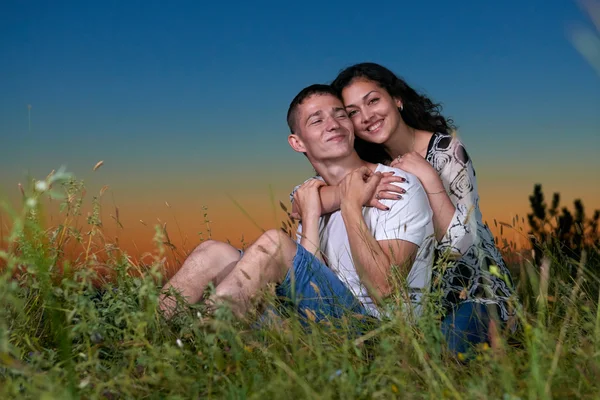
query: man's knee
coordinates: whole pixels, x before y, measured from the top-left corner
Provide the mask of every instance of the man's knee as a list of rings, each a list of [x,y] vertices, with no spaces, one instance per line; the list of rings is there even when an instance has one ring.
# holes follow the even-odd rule
[[[273,256],[282,254],[286,255],[295,254],[296,250],[296,243],[292,241],[290,237],[282,231],[278,229],[271,229],[261,235],[254,244],[257,251]]]
[[[227,243],[222,242],[214,240],[206,240],[200,244],[190,253],[189,257],[197,258],[198,257],[206,257],[212,255],[217,255],[224,258],[230,258],[235,259],[231,261],[237,261],[241,256],[240,252],[234,247]]]
[[[191,254],[201,252],[212,251],[219,248],[222,245],[226,245],[225,243],[213,240],[206,240],[198,245],[192,252]]]

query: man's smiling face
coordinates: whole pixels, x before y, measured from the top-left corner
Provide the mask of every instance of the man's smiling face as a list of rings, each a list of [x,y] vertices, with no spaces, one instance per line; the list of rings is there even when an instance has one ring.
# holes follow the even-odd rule
[[[295,118],[295,127],[294,134],[290,135],[290,143],[296,151],[305,152],[310,160],[321,161],[335,159],[346,156],[353,151],[354,137],[353,126],[340,99],[330,94],[313,94],[304,100],[297,108]]]

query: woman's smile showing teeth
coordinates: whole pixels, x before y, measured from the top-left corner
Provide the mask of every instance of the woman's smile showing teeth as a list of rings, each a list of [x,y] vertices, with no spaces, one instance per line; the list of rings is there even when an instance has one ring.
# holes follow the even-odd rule
[[[367,127],[367,131],[370,133],[373,133],[379,130],[383,124],[383,119]]]

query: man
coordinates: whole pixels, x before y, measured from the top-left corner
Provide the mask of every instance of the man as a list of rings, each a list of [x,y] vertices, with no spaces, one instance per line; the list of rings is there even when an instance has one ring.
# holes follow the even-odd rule
[[[295,192],[295,200],[302,219],[298,244],[280,230],[268,230],[240,256],[240,252],[228,244],[209,241],[202,244],[190,255],[176,275],[163,288],[175,287],[191,303],[199,301],[206,287],[212,282],[216,288],[211,300],[217,303],[230,298],[233,311],[240,316],[245,314],[252,299],[271,282],[276,284],[278,296],[289,298],[304,318],[310,314],[317,320],[330,317],[338,318],[347,312],[378,316],[380,303],[394,292],[396,277],[406,281],[409,288],[416,292],[429,287],[433,256],[433,234],[432,213],[424,189],[414,176],[393,168],[368,163],[360,159],[354,149],[353,126],[335,92],[328,85],[312,85],[302,90],[293,100],[288,111],[289,143],[294,150],[305,154],[323,181],[311,180]],[[407,180],[407,195],[400,201],[387,201],[388,211],[363,207],[373,196],[384,171],[393,171]],[[321,218],[319,187],[326,184],[340,186],[341,210]],[[169,314],[174,304],[173,299],[163,295],[160,307]],[[411,305],[411,300],[406,299],[404,304]],[[415,294],[412,301],[419,301]]]

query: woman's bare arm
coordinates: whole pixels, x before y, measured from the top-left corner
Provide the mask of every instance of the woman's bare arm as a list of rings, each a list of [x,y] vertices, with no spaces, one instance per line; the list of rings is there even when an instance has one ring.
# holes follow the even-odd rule
[[[370,200],[365,206],[369,206],[377,208],[381,210],[388,210],[387,206],[383,205],[379,200],[383,199],[398,200],[405,193],[405,189],[396,184],[404,182],[404,178],[395,175],[391,172],[385,172],[380,182],[374,196]],[[327,185],[320,188],[321,208],[321,215],[328,214],[339,210],[341,201],[338,186],[331,185]],[[291,217],[295,219],[300,219],[298,208],[293,199],[293,195],[299,186],[297,186],[292,193],[291,197],[292,203],[292,210]]]

